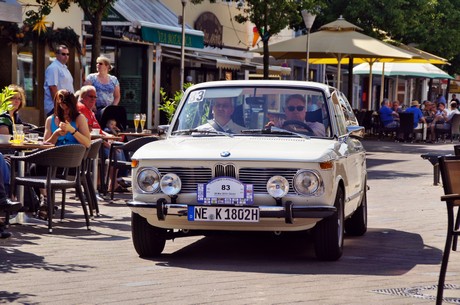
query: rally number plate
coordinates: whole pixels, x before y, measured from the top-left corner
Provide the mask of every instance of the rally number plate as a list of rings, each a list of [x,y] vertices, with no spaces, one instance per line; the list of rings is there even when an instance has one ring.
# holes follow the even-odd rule
[[[259,222],[259,208],[255,207],[215,206],[188,206],[188,221],[202,221],[225,222]]]

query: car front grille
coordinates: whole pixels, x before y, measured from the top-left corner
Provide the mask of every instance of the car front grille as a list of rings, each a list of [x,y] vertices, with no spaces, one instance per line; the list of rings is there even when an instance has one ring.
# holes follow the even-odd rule
[[[245,184],[253,184],[255,193],[266,193],[266,184],[271,177],[276,175],[285,177],[290,183],[289,193],[293,193],[292,184],[293,178],[298,169],[268,168],[240,168],[238,172],[237,168],[232,164],[217,164],[214,169],[201,167],[193,168],[176,167],[160,168],[159,169],[161,175],[168,173],[174,173],[180,177],[182,184],[181,193],[195,193],[197,189],[197,184],[208,183],[212,178],[226,176],[238,179]]]

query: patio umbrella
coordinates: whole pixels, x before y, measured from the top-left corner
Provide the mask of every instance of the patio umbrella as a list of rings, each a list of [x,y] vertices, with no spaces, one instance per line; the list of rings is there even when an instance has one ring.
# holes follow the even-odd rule
[[[388,76],[404,76],[426,78],[449,79],[454,79],[454,78],[439,68],[429,63],[416,63],[394,62],[388,62],[384,63],[378,62],[373,64],[372,69],[374,74]],[[370,73],[370,67],[368,63],[362,63],[353,68],[353,74],[366,75]],[[385,66],[383,69],[383,64]]]
[[[340,17],[335,21],[322,26],[319,31],[310,34],[309,49],[309,57],[311,60],[318,59],[330,59],[334,60],[338,63],[338,89],[340,89],[341,65],[342,60],[349,57],[358,58],[364,61],[371,63],[385,59],[410,59],[414,57],[414,54],[395,47],[376,39],[356,31],[362,29]],[[302,35],[294,38],[270,45],[269,50],[270,54],[277,59],[306,59],[306,51],[307,35]],[[259,48],[252,51],[263,54],[263,48]]]

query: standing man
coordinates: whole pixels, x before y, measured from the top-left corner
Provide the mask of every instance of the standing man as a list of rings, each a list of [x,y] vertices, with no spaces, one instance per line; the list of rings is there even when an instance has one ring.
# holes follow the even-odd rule
[[[69,57],[69,51],[66,45],[60,45],[57,50],[56,55],[56,60],[51,63],[47,68],[45,72],[44,91],[45,92],[44,99],[44,108],[45,118],[54,113],[54,97],[58,90],[65,89],[74,94],[73,78],[66,64],[67,64]]]

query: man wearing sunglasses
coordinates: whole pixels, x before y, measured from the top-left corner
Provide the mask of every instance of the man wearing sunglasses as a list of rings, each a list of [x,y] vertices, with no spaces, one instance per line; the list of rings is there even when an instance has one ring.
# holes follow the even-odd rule
[[[301,94],[295,94],[288,97],[286,101],[285,111],[286,119],[283,124],[282,128],[297,132],[302,133],[310,134],[315,136],[324,137],[326,136],[325,127],[323,123],[317,122],[312,122],[308,121],[308,113],[306,110],[306,100]]]
[[[72,75],[66,65],[68,61],[69,57],[69,51],[66,45],[60,45],[56,52],[56,60],[51,63],[47,68],[45,72],[44,91],[45,92],[44,99],[44,109],[45,117],[47,117],[53,113],[54,109],[54,97],[58,90],[65,89],[74,94],[73,79]]]

